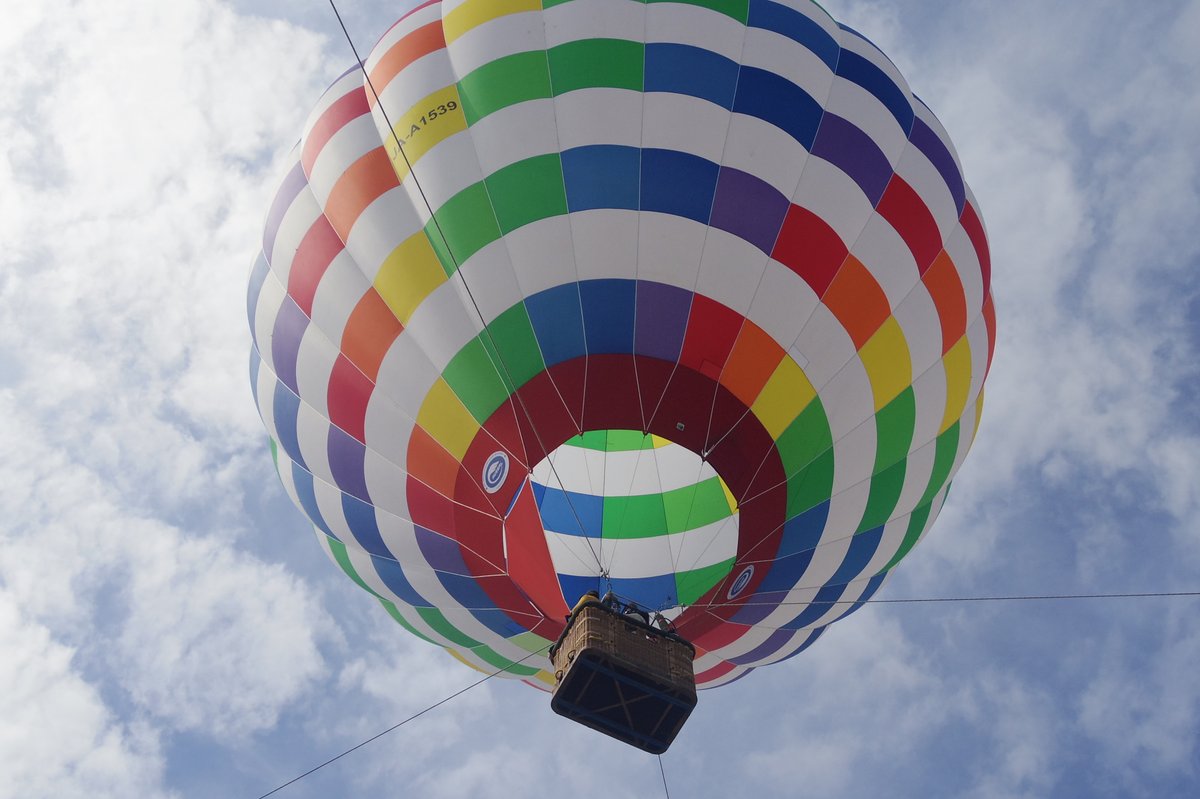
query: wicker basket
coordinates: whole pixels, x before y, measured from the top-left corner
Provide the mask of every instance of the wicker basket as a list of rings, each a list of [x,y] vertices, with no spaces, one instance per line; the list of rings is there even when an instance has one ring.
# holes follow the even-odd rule
[[[679,636],[656,629],[634,617],[620,613],[598,601],[586,601],[575,610],[563,634],[550,653],[556,676],[556,685],[552,706],[555,712],[652,753],[666,751],[697,702],[693,668],[694,648]]]

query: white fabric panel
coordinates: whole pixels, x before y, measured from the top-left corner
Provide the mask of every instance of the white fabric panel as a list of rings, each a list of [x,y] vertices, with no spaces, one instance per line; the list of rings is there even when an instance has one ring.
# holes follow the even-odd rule
[[[948,255],[951,259],[962,283],[966,306],[968,324],[981,313],[984,299],[981,267],[973,245],[963,227],[957,227],[944,245]]]
[[[282,217],[271,252],[265,254],[273,272],[278,278],[280,282],[286,285],[297,249],[300,243],[317,220],[322,211],[307,185],[297,195]]]
[[[896,173],[919,195],[934,218],[943,244],[958,225],[959,213],[945,180],[920,149],[910,144],[904,151],[896,167]]]
[[[731,115],[729,111],[705,100],[685,95],[663,92],[646,92],[643,110],[642,143],[643,148],[658,148],[693,154],[719,164],[721,160]]]
[[[530,296],[548,288],[577,279],[573,269],[564,269],[564,258],[569,259],[574,250],[571,225],[566,216],[556,216],[539,220],[523,226],[507,234],[504,238],[517,282],[524,296]]]
[[[819,300],[809,285],[789,269],[773,259],[768,259],[759,285],[746,316],[765,331],[785,349],[794,343],[811,314],[819,304]]]
[[[604,143],[637,147],[641,145],[643,129],[642,119],[643,93],[622,89],[597,87],[572,91],[554,98],[559,146],[564,151],[581,146]]]
[[[556,132],[555,105],[552,99],[537,99],[504,107],[479,120],[470,130],[482,174],[489,175],[506,166],[534,156],[559,152],[558,136]]]
[[[463,307],[457,288],[451,280],[437,286],[415,310],[401,339],[413,337],[440,375],[455,354],[482,330],[478,317]]]
[[[935,439],[938,434],[945,411],[946,395],[946,378],[944,369],[940,361],[914,379],[913,388],[916,401],[916,415],[914,431],[914,446],[919,446]]]
[[[720,54],[735,62],[740,62],[746,29],[743,24],[723,14],[699,6],[680,3],[654,3],[646,5],[646,42],[668,42],[692,45]]]
[[[411,176],[406,176],[402,184],[409,193],[414,207],[423,208],[426,202],[436,211],[448,200],[464,189],[483,179],[475,153],[474,139],[469,129],[442,140],[413,164],[413,173],[425,198],[423,200]]]
[[[424,398],[440,374],[421,348],[418,341],[406,333],[398,337],[383,358],[376,379],[376,392],[382,392],[393,401],[403,414],[415,419]]]
[[[338,347],[310,325],[301,340],[297,355],[296,370],[297,393],[321,415],[328,417],[328,386],[331,373],[340,351]]]
[[[846,246],[851,249],[863,229],[874,214],[874,208],[855,182],[837,167],[822,158],[812,157],[805,164],[803,174],[790,202],[794,204],[813,211],[836,232]]]
[[[328,455],[328,443],[330,423],[327,417],[322,415],[302,398],[296,417],[296,435],[302,457],[310,472],[319,481],[324,481],[336,486]]]
[[[258,297],[253,337],[264,365],[274,373],[272,344],[273,338],[273,331],[279,311],[285,300],[286,294],[285,290],[273,273],[269,272],[264,281]]]
[[[942,353],[942,339],[937,310],[932,298],[922,282],[918,282],[900,304],[894,309],[893,313],[902,330],[908,347],[913,375],[919,375],[940,361]]]
[[[966,334],[970,348],[971,360],[971,379],[967,397],[969,405],[976,398],[982,389],[987,367],[988,349],[988,336],[984,318],[980,314],[968,328]],[[973,418],[969,425],[974,426]]]
[[[385,260],[400,244],[423,227],[424,221],[404,189],[399,187],[388,190],[364,209],[355,222],[347,238],[346,248],[353,256],[361,271],[368,281],[374,281]]]
[[[406,499],[406,490],[407,474],[397,463],[405,463],[404,458],[397,462],[391,461],[369,445],[365,450],[364,463],[364,475],[368,493],[377,509],[383,510],[402,518],[408,519],[408,509]]]
[[[704,245],[697,283],[696,292],[719,302],[743,315],[748,311],[769,257],[750,243],[733,234],[717,228],[710,228]]]
[[[463,294],[464,307],[474,316],[476,305],[485,322],[489,324],[499,315],[523,299],[523,294],[516,280],[505,241],[501,238],[490,243],[475,253],[461,265],[456,275],[449,278],[449,282],[461,287],[464,283],[470,290],[470,296]],[[470,304],[473,296],[475,306]]]
[[[730,116],[728,133],[723,152],[724,165],[753,175],[765,181],[787,198],[791,198],[797,187],[809,154],[797,141],[779,128],[757,117],[736,113]]]
[[[828,417],[833,440],[836,442],[860,423],[875,415],[873,391],[868,374],[861,360],[856,354],[846,364],[819,392]]]
[[[638,277],[638,240],[639,220],[637,212],[623,209],[593,209],[570,214],[569,219],[571,229],[577,273],[580,280],[607,278],[634,279]]]
[[[369,286],[361,270],[347,252],[343,251],[330,263],[318,285],[313,301],[311,318],[314,325],[335,345],[340,345],[348,319]]]
[[[326,89],[308,115],[302,129],[301,140],[307,139],[312,129],[329,108],[348,94],[364,91],[364,83],[361,71],[356,68],[348,71]],[[295,157],[299,158],[299,146]]]
[[[477,68],[508,55],[531,51],[544,51],[545,45],[542,17],[542,12],[538,10],[518,13],[506,14],[487,21],[467,31],[449,43],[447,48],[455,73],[460,77],[468,75]]]
[[[570,41],[594,38],[624,39],[632,41],[641,41],[645,27],[646,5],[635,2],[613,2],[609,0],[576,0],[547,8],[542,14],[547,48]]]
[[[375,89],[379,92],[380,102],[371,109],[378,132],[377,138],[381,141],[391,138],[391,133],[380,109],[384,110],[394,125],[415,106],[434,92],[456,83],[457,79],[445,50],[439,49],[423,56],[407,65],[385,86],[375,85]],[[368,97],[373,101],[371,93],[367,90]]]
[[[854,245],[852,252],[867,268],[879,284],[887,298],[890,308],[897,307],[921,278],[915,258],[898,232],[881,216],[875,215],[869,220]]]
[[[914,509],[920,501],[928,486],[935,460],[936,449],[935,442],[931,441],[915,449],[909,453],[906,463],[905,479],[897,503],[897,508],[908,509]]]
[[[838,42],[842,47],[864,57],[887,74],[892,81],[899,87],[907,99],[911,100],[912,94],[907,82],[889,58],[884,54],[873,44],[861,37],[839,28]]]
[[[397,466],[404,466],[407,462],[408,445],[414,423],[414,419],[403,411],[392,398],[377,386],[369,399],[364,419],[364,437],[368,451],[376,453]],[[372,496],[376,496],[372,488]],[[402,486],[399,490],[403,494]]]
[[[638,279],[653,281],[692,290],[697,276],[707,227],[692,220],[655,212],[643,212],[640,216],[638,235]]]
[[[742,59],[743,66],[759,68],[784,78],[803,90],[819,103],[823,102],[828,94],[835,78],[834,74],[816,54],[803,45],[775,32],[757,28],[747,28]]]
[[[875,419],[871,417],[834,442],[834,476],[832,493],[836,495],[872,477],[877,448],[877,432]]]
[[[310,187],[318,203],[324,208],[339,179],[357,161],[374,150],[382,149],[382,143],[370,114],[364,114],[348,122],[332,135],[316,156],[311,167],[307,172]]]
[[[853,341],[840,322],[824,303],[818,303],[812,312],[789,352],[803,368],[807,377],[815,389],[820,392],[849,361],[856,356],[857,351]]]
[[[904,151],[909,145],[907,133],[888,109],[874,94],[856,83],[837,76],[834,81],[826,105],[826,111],[847,120],[868,136],[882,152],[893,169]]]

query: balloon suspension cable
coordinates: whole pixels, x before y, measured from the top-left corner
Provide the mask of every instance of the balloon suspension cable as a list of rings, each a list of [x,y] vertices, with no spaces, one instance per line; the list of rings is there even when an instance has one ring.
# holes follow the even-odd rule
[[[551,643],[504,667],[488,674],[463,688],[413,714],[396,724],[368,738],[333,757],[261,795],[257,799],[264,799],[305,778],[328,765],[380,738],[478,686],[537,655],[543,654],[550,649]]]
[[[658,753],[657,758],[662,782],[666,799],[670,799],[669,789],[662,760],[662,755]]]
[[[1200,591],[1176,591],[1172,592],[1131,592],[1109,593],[1047,594],[973,596],[911,598],[883,598],[766,602],[718,602],[692,605],[696,608],[748,607],[823,606],[872,604],[899,604],[1022,601],[1081,600],[1110,599],[1200,597]]]
[[[489,361],[494,353],[506,383],[514,388],[510,401],[514,396],[528,423],[540,450],[548,456],[549,454],[533,420],[532,415],[516,388],[516,384],[493,337],[474,295],[469,286],[431,204],[416,174],[415,170],[375,87],[334,0],[328,0],[367,85],[385,122],[423,203],[430,216],[438,236],[471,303],[490,345]],[[582,520],[551,458],[547,457],[551,471],[563,492],[564,498],[596,563],[598,570],[604,571],[600,556],[592,544]]]

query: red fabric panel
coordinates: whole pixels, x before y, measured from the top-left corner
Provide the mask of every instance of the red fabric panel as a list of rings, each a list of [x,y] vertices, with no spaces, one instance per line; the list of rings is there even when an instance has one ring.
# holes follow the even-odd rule
[[[789,209],[772,254],[773,258],[789,268],[805,280],[819,297],[823,295],[848,253],[847,246],[827,223],[814,213],[800,206],[792,205]]]
[[[360,442],[365,443],[365,413],[374,388],[374,383],[369,379],[344,355],[339,354],[331,373],[327,391],[327,400],[330,421]]]
[[[974,207],[968,202],[964,207],[960,220],[960,223],[970,239],[975,250],[980,264],[984,294],[986,297],[990,292],[990,278],[991,272],[990,251],[986,236],[980,219]]]
[[[325,217],[319,215],[304,236],[295,254],[288,278],[287,292],[306,315],[311,318],[313,301],[319,283],[333,259],[344,249],[343,243]]]
[[[915,258],[919,273],[923,275],[933,262],[943,245],[940,233],[934,218],[921,198],[899,175],[894,175],[877,207],[878,213],[892,225],[906,243]]]
[[[508,561],[507,570],[512,579],[542,613],[550,619],[563,619],[570,611],[562,595],[548,547],[531,482],[526,480],[504,525]]]

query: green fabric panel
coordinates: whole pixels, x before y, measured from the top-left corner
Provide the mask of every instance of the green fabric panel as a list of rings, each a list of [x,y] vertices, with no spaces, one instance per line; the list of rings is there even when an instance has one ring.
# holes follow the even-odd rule
[[[627,496],[607,496],[603,497],[602,534],[605,539],[642,538],[664,535],[667,531],[667,518],[664,508],[665,495],[658,494]]]
[[[876,528],[886,523],[894,511],[904,485],[907,461],[903,460],[874,475],[871,481],[870,490],[866,509],[858,527],[856,533]]]
[[[831,495],[834,476],[834,452],[831,448],[820,455],[809,465],[788,480],[787,489],[787,518],[791,518],[829,499]]]
[[[279,470],[278,447],[276,440],[272,437],[268,436],[269,446],[271,455],[278,475]]]
[[[596,430],[586,432],[581,435],[574,436],[565,443],[571,446],[604,452],[618,452],[654,449],[652,437],[640,431],[634,430]]]
[[[481,181],[466,188],[445,202],[436,212],[435,217],[426,224],[425,231],[448,276],[452,276],[459,265],[484,246],[501,236],[487,191]],[[438,227],[444,236],[439,236]]]
[[[537,653],[548,649],[555,641],[548,639],[529,631],[527,631],[506,639],[508,642],[516,646],[529,653]]]
[[[467,125],[472,126],[481,118],[501,108],[534,99],[551,97],[550,77],[545,50],[536,50],[509,55],[483,65],[462,78],[457,85]]]
[[[547,50],[553,94],[561,95],[574,90],[595,87],[620,88],[642,92],[644,83],[644,44],[627,40],[594,38],[563,43]]]
[[[937,437],[936,443],[935,458],[929,483],[919,505],[930,503],[949,477],[958,450],[960,423],[957,422]]]
[[[827,417],[819,398],[814,398],[780,436],[776,443],[786,474],[790,476],[797,474],[824,452],[829,451],[833,443]]]
[[[452,625],[438,609],[433,607],[416,607],[415,610],[431,629],[454,645],[472,649],[481,646],[479,642],[467,636]]]
[[[689,605],[694,603],[718,582],[729,573],[736,559],[731,558],[704,568],[684,572],[676,573],[676,587],[678,602],[682,605]]]
[[[405,619],[396,606],[390,601],[380,597],[379,601],[387,611],[405,630],[423,640],[435,645],[439,644],[421,632]]]
[[[467,343],[454,357],[447,366],[442,375],[450,387],[475,419],[481,424],[508,398],[509,393],[500,375],[498,362],[493,362],[493,357],[479,336]]]
[[[911,514],[909,525],[904,538],[895,555],[880,573],[888,571],[900,562],[916,543],[925,527],[931,510],[931,504],[924,504],[917,507]]]
[[[478,338],[496,360],[497,365],[502,365],[501,376],[507,388],[506,395],[514,391],[513,382],[519,388],[543,370],[545,366],[525,305],[517,302],[488,325],[487,332]],[[499,403],[490,410],[495,410]]]
[[[487,191],[501,231],[506,234],[530,222],[567,213],[567,206],[561,161],[558,153],[549,153],[522,160],[496,171],[485,179]]]
[[[873,473],[877,474],[906,458],[911,446],[915,423],[915,394],[910,386],[878,412],[876,416],[877,440],[877,452]]]
[[[748,10],[749,0],[646,0],[651,3],[666,2],[673,2],[704,7],[726,15],[745,24],[748,19]]]
[[[336,539],[326,535],[326,540],[337,564],[353,581],[363,589],[382,600],[382,597],[363,581],[350,561],[345,545]]]
[[[487,646],[480,645],[471,648],[474,654],[484,661],[498,670],[502,670],[507,673],[525,677],[533,676],[538,673],[538,669],[519,664],[497,653]]]
[[[714,476],[702,482],[663,493],[662,495],[666,513],[667,531],[673,533],[693,529],[722,520],[732,515],[727,499],[719,478]]]

